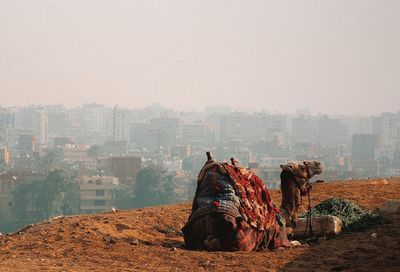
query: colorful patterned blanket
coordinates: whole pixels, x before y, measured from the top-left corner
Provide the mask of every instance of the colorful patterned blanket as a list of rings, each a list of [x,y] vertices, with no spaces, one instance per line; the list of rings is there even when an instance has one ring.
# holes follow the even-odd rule
[[[225,163],[213,163],[205,164],[199,175],[197,188],[192,207],[192,212],[187,223],[183,229],[185,241],[189,248],[203,248],[203,240],[208,237],[217,236],[221,243],[221,249],[228,250],[242,250],[247,251],[267,248],[272,249],[290,245],[280,211],[274,206],[268,190],[262,180],[250,170]],[[219,220],[216,214],[220,214],[223,220]]]
[[[245,168],[243,168],[224,163],[223,166],[230,176],[235,185],[239,197],[241,201],[241,205],[239,211],[244,221],[253,227],[259,230],[269,229],[274,224],[276,216],[279,212],[273,204],[269,192],[261,179],[252,172]]]

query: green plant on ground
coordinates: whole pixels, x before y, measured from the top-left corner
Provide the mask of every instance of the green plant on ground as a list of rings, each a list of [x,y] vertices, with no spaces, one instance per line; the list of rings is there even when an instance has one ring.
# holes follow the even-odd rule
[[[338,198],[330,198],[315,206],[311,211],[313,216],[324,216],[329,215],[336,216],[341,219],[343,231],[346,232],[358,231],[377,225],[387,223],[388,219],[380,215],[376,214],[369,210],[364,210],[350,200]],[[301,217],[306,217],[307,213],[301,215]]]

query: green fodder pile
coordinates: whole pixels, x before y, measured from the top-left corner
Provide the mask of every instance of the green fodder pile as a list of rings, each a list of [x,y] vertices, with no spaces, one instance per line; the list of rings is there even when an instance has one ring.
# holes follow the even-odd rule
[[[350,201],[345,199],[335,198],[331,198],[324,201],[313,208],[312,209],[312,216],[318,216],[331,215],[336,216],[341,219],[342,223],[342,229],[346,232],[359,231],[366,228],[376,225],[387,223],[388,221],[385,217],[375,214],[368,210],[363,210],[358,206],[354,203]],[[305,217],[308,214],[304,214]]]

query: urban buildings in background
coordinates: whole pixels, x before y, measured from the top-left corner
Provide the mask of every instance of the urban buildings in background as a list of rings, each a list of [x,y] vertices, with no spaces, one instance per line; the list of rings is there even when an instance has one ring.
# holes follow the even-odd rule
[[[293,115],[270,113],[266,111],[252,112],[234,112],[228,107],[208,107],[204,111],[180,112],[154,105],[141,109],[126,109],[116,106],[112,108],[96,104],[86,104],[78,108],[68,109],[61,105],[0,108],[0,202],[4,208],[10,205],[12,188],[36,176],[41,176],[54,168],[72,172],[81,188],[81,212],[94,212],[110,208],[112,200],[112,189],[135,185],[136,176],[140,169],[151,163],[160,165],[177,179],[184,199],[190,199],[196,175],[205,161],[205,151],[211,151],[215,159],[223,161],[235,156],[241,165],[254,169],[271,188],[279,186],[280,164],[295,160],[317,159],[325,165],[325,172],[321,178],[328,180],[383,176],[400,176],[400,113],[384,113],[374,116],[345,116],[311,115],[305,110]]]

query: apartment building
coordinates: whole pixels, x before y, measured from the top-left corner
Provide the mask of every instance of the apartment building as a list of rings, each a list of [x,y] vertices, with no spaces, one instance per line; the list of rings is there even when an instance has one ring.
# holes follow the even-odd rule
[[[79,176],[80,190],[80,213],[95,213],[105,211],[109,211],[114,204],[114,200],[113,191],[119,187],[119,183],[118,178],[114,177],[106,176]]]

